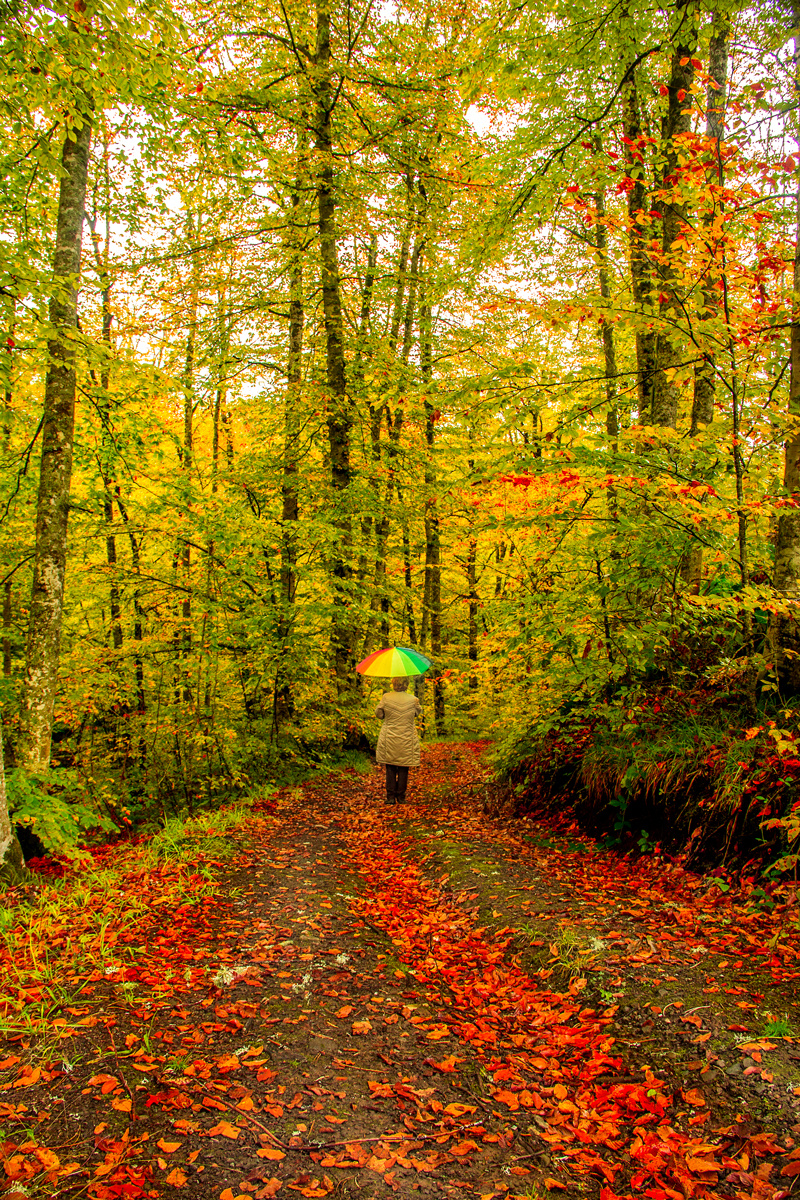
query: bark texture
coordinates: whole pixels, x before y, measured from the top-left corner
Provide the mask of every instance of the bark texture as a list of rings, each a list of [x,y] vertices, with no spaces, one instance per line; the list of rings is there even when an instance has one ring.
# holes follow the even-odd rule
[[[774,586],[789,600],[800,603],[800,185],[796,197],[796,243],[793,270],[793,309],[790,336],[789,432],[785,446],[784,471],[784,486],[789,496],[789,503],[781,509],[777,530]],[[777,619],[773,632],[776,654],[776,666],[782,690],[788,692],[800,692],[800,628],[796,616],[782,615]],[[793,0],[793,27],[795,62],[795,97],[800,97],[800,0]],[[800,149],[800,132],[796,138]]]
[[[712,141],[711,152],[713,156],[710,173],[715,182],[721,186],[723,182],[723,171],[720,144],[723,137],[728,65],[728,42],[730,26],[726,18],[716,15],[709,50],[709,75],[713,82],[708,85],[706,112],[706,136]],[[704,218],[705,236],[709,258],[709,266],[702,285],[702,308],[699,315],[701,324],[717,314],[720,303],[719,283],[724,267],[722,249],[717,243],[716,230],[720,212],[715,203]],[[713,420],[716,389],[715,353],[707,349],[702,360],[696,368],[691,420],[691,435],[696,435],[700,425],[710,424]]]
[[[662,130],[663,160],[662,185],[662,243],[663,265],[660,270],[660,328],[656,340],[656,368],[652,397],[652,424],[676,428],[681,387],[677,375],[683,365],[684,343],[678,328],[683,312],[681,291],[674,266],[676,256],[679,252],[677,241],[686,215],[680,192],[680,170],[679,157],[682,137],[689,132],[692,101],[691,89],[694,81],[692,58],[696,51],[695,5],[689,0],[680,0],[676,6],[680,18],[675,37],[668,88],[669,96],[668,110]]]
[[[318,0],[316,11],[316,45],[314,58],[317,71],[314,90],[314,125],[317,157],[316,182],[326,368],[328,442],[335,525],[338,535],[332,547],[330,559],[334,596],[331,629],[331,658],[340,691],[347,688],[351,663],[351,625],[348,615],[351,576],[352,524],[349,509],[349,490],[351,479],[351,439],[353,420],[352,408],[347,392],[342,298],[337,237],[332,118],[334,99],[331,74],[331,24],[328,0]]]
[[[92,126],[89,113],[83,113],[81,128],[67,131],[62,152],[52,294],[49,307],[48,363],[45,386],[40,475],[37,503],[36,548],[27,645],[20,764],[34,774],[49,769],[53,718],[62,623],[68,518],[72,470],[76,384],[77,298]]]
[[[641,312],[642,306],[651,302],[652,290],[651,274],[646,242],[650,229],[646,191],[644,149],[636,75],[633,71],[623,91],[623,126],[625,141],[626,172],[631,182],[627,197],[629,240],[629,253],[632,294],[636,308]],[[641,424],[648,424],[652,418],[652,395],[655,366],[655,331],[650,327],[641,327],[636,332],[638,418]]]

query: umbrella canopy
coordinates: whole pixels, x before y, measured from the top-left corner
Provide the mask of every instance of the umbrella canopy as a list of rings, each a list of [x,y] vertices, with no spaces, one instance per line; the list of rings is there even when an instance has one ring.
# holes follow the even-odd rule
[[[367,677],[387,678],[417,676],[422,674],[432,665],[430,660],[423,655],[412,649],[404,647],[390,647],[375,651],[359,663],[356,668],[358,672]]]

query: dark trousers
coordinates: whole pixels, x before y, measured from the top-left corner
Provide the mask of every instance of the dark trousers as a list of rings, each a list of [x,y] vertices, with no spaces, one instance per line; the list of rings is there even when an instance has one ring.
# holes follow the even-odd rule
[[[401,802],[405,800],[408,778],[409,767],[386,764],[386,782],[387,800]]]

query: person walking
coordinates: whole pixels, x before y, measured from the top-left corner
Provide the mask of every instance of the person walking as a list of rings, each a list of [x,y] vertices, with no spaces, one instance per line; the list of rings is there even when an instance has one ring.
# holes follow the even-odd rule
[[[392,678],[392,691],[384,693],[374,715],[383,720],[378,742],[376,756],[377,762],[385,765],[387,804],[405,802],[409,768],[420,766],[420,744],[415,725],[415,719],[422,711],[418,698],[412,694],[408,694],[408,678]]]

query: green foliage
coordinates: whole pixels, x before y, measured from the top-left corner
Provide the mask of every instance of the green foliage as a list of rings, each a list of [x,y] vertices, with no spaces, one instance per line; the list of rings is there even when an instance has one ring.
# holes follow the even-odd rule
[[[766,1021],[762,1034],[766,1037],[771,1037],[780,1038],[793,1036],[792,1029],[787,1017],[779,1018],[774,1017]]]
[[[83,802],[85,793],[80,779],[75,772],[52,771],[42,778],[31,776],[18,767],[7,776],[6,784],[11,817],[17,823],[29,829],[39,837],[45,848],[54,854],[77,861],[88,857],[80,845],[90,831],[99,830],[115,833],[117,826],[109,817]]]

